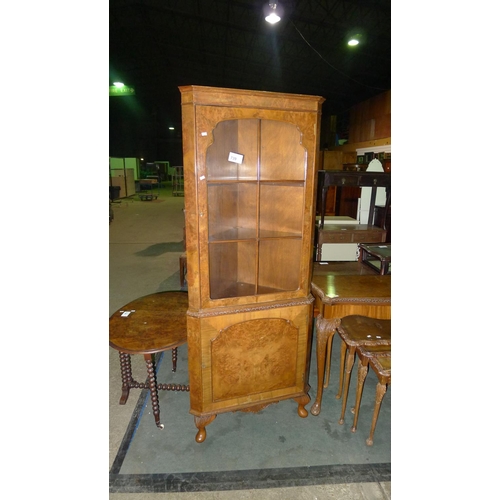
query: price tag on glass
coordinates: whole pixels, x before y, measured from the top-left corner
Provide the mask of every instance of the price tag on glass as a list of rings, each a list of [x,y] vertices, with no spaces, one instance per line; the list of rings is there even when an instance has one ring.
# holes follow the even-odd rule
[[[232,152],[229,153],[228,161],[233,162],[240,164],[242,163],[244,155]]]

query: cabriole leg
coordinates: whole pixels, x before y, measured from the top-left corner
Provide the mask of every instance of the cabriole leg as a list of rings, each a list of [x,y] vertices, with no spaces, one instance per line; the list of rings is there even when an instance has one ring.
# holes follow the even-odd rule
[[[356,400],[354,410],[354,416],[353,425],[351,429],[352,433],[356,431],[359,414],[359,410],[364,384],[366,377],[368,369],[367,362],[366,358],[362,361],[360,358],[358,361],[358,374],[356,396]]]
[[[344,422],[344,417],[347,403],[349,387],[350,379],[352,368],[354,361],[355,348],[349,346],[349,350],[345,370],[345,377],[343,391],[343,396],[341,416],[338,423],[342,425]]]
[[[201,443],[206,440],[206,432],[205,427],[211,423],[216,417],[216,415],[210,415],[206,416],[195,416],[194,418],[195,424],[198,429],[198,433],[197,433],[195,438],[196,442]]]
[[[382,400],[385,394],[387,389],[387,385],[379,382],[376,388],[376,395],[375,404],[370,433],[368,438],[365,443],[369,446],[373,445],[373,437],[379,414]]]
[[[303,418],[305,418],[308,416],[308,412],[305,407],[310,401],[311,397],[307,394],[304,395],[293,399],[299,404],[298,409],[298,415]]]

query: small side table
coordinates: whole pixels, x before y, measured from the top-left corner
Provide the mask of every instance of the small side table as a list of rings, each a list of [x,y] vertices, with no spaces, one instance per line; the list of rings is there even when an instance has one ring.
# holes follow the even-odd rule
[[[373,445],[373,437],[375,430],[382,401],[387,390],[387,386],[391,384],[391,351],[390,346],[381,346],[366,348],[362,346],[357,346],[356,351],[359,358],[358,365],[358,376],[356,396],[356,401],[354,409],[354,421],[351,431],[355,432],[356,430],[363,387],[369,366],[374,371],[378,378],[376,389],[375,403],[370,432],[369,436],[366,441],[367,446]]]
[[[122,381],[122,395],[120,399],[120,404],[125,404],[128,398],[130,388],[145,388],[149,385],[155,422],[161,430],[164,426],[160,422],[160,412],[158,400],[158,390],[189,391],[189,385],[163,384],[157,384],[153,354],[165,351],[172,350],[173,371],[176,371],[177,347],[187,342],[187,325],[186,314],[188,307],[188,297],[187,292],[179,291],[167,291],[148,295],[135,300],[122,307],[111,316],[109,322],[109,345],[119,352]],[[143,354],[146,362],[148,375],[148,384],[136,382],[132,376],[130,354]]]
[[[390,274],[391,254],[391,244],[359,244],[361,262],[375,270],[381,275]]]

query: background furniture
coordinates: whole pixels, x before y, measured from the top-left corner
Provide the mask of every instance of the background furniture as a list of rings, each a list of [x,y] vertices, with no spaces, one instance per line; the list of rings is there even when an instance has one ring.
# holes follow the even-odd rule
[[[116,169],[110,170],[110,174],[109,185],[115,187],[119,187],[119,196],[123,198],[128,197],[134,195],[136,191],[135,188],[134,173],[133,169],[127,169],[119,170]]]
[[[360,254],[360,258],[362,263],[369,266],[381,275],[390,274],[391,254],[391,245],[389,244],[383,245],[359,244]]]
[[[187,266],[187,259],[186,254],[184,251],[179,258],[179,262],[180,280],[180,286],[182,287],[184,286],[186,282]]]
[[[115,187],[119,187],[119,194],[121,198],[132,196],[136,193],[135,179],[141,177],[138,175],[139,169],[139,158],[109,157],[109,185]]]
[[[338,400],[343,392],[341,415],[339,420],[339,424],[343,424],[347,402],[350,381],[350,377],[355,355],[356,348],[360,346],[369,348],[380,346],[389,347],[391,343],[391,320],[375,319],[360,315],[350,315],[342,318],[339,322],[333,320],[338,333],[342,341],[341,348],[340,370],[339,381],[339,389],[336,397]]]
[[[323,228],[316,226],[316,261],[323,261],[322,249],[324,244],[333,244],[337,243],[348,244],[354,244],[363,242],[372,243],[385,242],[386,232],[384,229],[372,225],[364,224],[349,225],[345,224],[325,224]]]
[[[386,188],[386,205],[390,204],[390,174],[385,172],[345,171],[336,171],[318,170],[318,191],[321,195],[320,202],[320,220],[315,229],[316,261],[322,261],[322,246],[326,243],[372,243],[385,242],[387,234],[385,226],[385,216],[380,227],[374,224],[375,205],[377,189]],[[330,186],[347,187],[372,187],[368,218],[368,223],[350,227],[343,225],[333,226],[324,224],[327,191]],[[387,214],[388,208],[383,213]],[[346,215],[338,213],[335,215]]]
[[[346,243],[342,242],[342,244],[334,243],[321,243],[321,261],[357,261],[359,258],[359,249],[357,243]],[[359,221],[357,219],[347,216],[324,216],[324,225],[342,225],[342,227],[347,224],[352,225],[359,225]],[[320,220],[320,216],[316,216],[316,224],[319,224]]]
[[[332,343],[337,325],[344,316],[359,314],[373,318],[386,319],[391,319],[391,275],[380,276],[373,270],[359,262],[340,262],[324,264],[314,263],[311,290],[315,298],[315,310],[324,320],[319,322],[316,318],[316,341],[318,378],[316,395],[316,399],[310,410],[313,415],[319,415],[321,408],[321,402],[324,388],[328,387]],[[324,321],[330,319],[337,321]]]
[[[382,227],[385,220],[385,227],[387,231],[386,240],[387,244],[391,242],[391,206],[390,204],[387,206],[375,205],[374,214],[374,225]]]
[[[189,279],[188,340],[190,383],[190,409],[198,429],[195,441],[202,442],[207,437],[205,428],[219,413],[238,410],[258,411],[271,403],[293,398],[298,404],[298,416],[307,417],[306,404],[310,401],[308,379],[313,310],[310,289],[314,219],[315,170],[322,97],[197,86],[181,87],[185,186],[186,248]]]
[[[173,171],[172,184],[172,192],[173,196],[184,196],[184,171],[183,166],[172,166]]]
[[[358,346],[355,351],[358,356],[358,376],[356,396],[356,401],[354,409],[354,419],[352,428],[352,432],[356,431],[359,409],[363,387],[369,365],[377,376],[379,380],[376,387],[375,403],[370,432],[366,442],[368,446],[373,445],[373,437],[377,422],[381,404],[387,390],[387,386],[391,383],[391,353],[390,346],[378,346],[368,347]]]
[[[150,200],[157,199],[160,193],[159,186],[158,177],[153,178],[140,179],[136,182],[138,182],[140,189],[139,196],[141,200]]]
[[[176,371],[177,353],[177,347],[187,342],[186,319],[186,313],[188,305],[187,292],[168,291],[148,295],[135,300],[127,304],[114,313],[109,320],[109,345],[119,352],[122,381],[122,395],[120,399],[120,404],[125,404],[131,388],[139,388],[143,389],[149,386],[151,397],[153,412],[156,424],[162,430],[164,426],[160,422],[160,411],[158,401],[158,390],[190,391],[189,385],[157,384],[155,372],[155,361],[153,357],[154,353],[172,350],[173,371]],[[130,358],[130,354],[143,354],[145,359],[148,375],[148,384],[138,382],[133,379]]]

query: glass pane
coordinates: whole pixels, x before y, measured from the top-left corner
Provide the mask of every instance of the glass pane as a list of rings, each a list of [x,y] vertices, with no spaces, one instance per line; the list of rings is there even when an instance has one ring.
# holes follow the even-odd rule
[[[300,285],[300,273],[302,241],[298,239],[273,239],[260,241],[259,256],[259,266],[258,293],[263,294],[286,290],[290,291],[297,290]]]
[[[256,257],[256,240],[252,241],[219,243],[213,243],[209,245],[210,298],[215,299],[246,296],[247,295],[255,295],[256,291],[256,271],[255,267]]]
[[[301,134],[298,128],[294,125],[289,123],[269,120],[262,120],[261,127],[261,167],[260,180],[298,180],[303,181],[306,175],[307,161],[306,150],[301,144]]]
[[[302,230],[304,206],[304,191],[303,184],[288,184],[284,183],[266,184],[262,183],[260,186],[260,237],[282,237],[289,236],[302,237]]]
[[[209,241],[222,240],[229,240],[255,238],[257,237],[256,209],[257,197],[257,185],[254,183],[234,183],[230,184],[209,184],[208,189],[208,202],[209,212],[208,216],[209,224]]]
[[[207,167],[207,180],[257,180],[258,136],[259,120],[252,119],[244,120],[227,120],[218,123],[213,132],[213,142],[207,149],[206,167]]]

